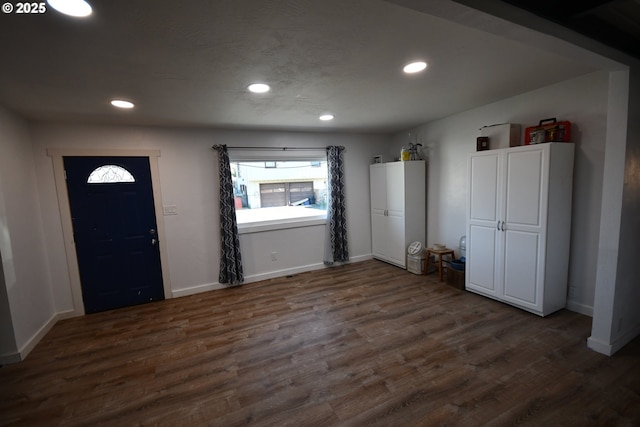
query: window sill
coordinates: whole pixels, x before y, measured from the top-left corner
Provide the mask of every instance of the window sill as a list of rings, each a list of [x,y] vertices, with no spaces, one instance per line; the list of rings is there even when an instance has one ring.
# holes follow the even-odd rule
[[[263,232],[276,230],[297,228],[321,225],[326,225],[326,217],[324,216],[302,218],[296,219],[278,220],[255,222],[250,223],[238,224],[238,234],[246,234]]]

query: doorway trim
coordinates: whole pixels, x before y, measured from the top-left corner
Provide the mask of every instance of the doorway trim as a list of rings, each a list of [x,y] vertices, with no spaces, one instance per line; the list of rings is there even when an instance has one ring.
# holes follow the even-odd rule
[[[92,149],[70,148],[58,148],[54,149],[47,149],[47,155],[52,158],[54,178],[61,221],[66,256],[73,303],[73,310],[69,317],[85,315],[77,256],[73,233],[73,228],[69,200],[69,196],[66,182],[63,157],[85,156],[90,157],[148,157],[150,166],[152,189],[159,245],[164,294],[166,299],[173,298],[170,279],[168,253],[166,243],[166,238],[160,182],[158,159],[161,155],[160,150],[144,149],[129,150],[125,149]]]

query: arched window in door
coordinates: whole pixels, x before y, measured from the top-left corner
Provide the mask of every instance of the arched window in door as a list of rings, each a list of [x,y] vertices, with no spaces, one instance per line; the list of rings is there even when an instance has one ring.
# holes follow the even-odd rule
[[[114,183],[120,183],[135,182],[135,178],[129,171],[122,167],[117,165],[103,165],[93,170],[87,179],[87,183],[91,184]]]

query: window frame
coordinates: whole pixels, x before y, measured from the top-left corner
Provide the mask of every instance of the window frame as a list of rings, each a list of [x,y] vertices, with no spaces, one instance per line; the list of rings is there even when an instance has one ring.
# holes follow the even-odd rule
[[[275,150],[242,150],[234,150],[230,152],[230,163],[255,162],[262,162],[266,165],[267,162],[327,162],[325,150],[291,150],[287,151]],[[327,209],[314,216],[293,218],[284,218],[261,221],[256,221],[244,223],[237,222],[238,230],[239,235],[253,233],[296,228],[325,225],[327,218]],[[278,168],[266,168],[264,169],[277,170]],[[328,180],[328,167],[327,169],[327,182]]]

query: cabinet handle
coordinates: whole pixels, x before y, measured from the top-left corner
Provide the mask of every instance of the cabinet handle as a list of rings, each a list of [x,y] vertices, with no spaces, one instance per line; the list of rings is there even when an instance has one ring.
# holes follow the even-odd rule
[[[500,221],[498,221],[497,224],[497,230],[500,231]]]
[[[504,232],[504,227],[505,223],[506,222],[502,221],[501,230],[502,231]]]

